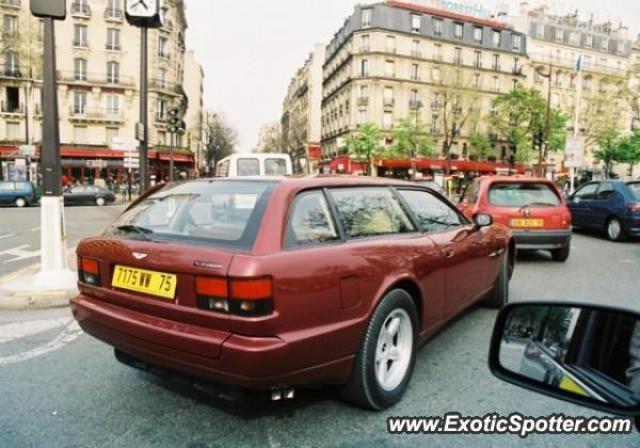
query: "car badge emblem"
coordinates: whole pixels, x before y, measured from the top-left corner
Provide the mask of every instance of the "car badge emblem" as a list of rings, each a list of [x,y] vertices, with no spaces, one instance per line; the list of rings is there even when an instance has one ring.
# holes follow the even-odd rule
[[[527,209],[524,210],[524,215],[527,219],[528,218],[531,216],[531,210],[527,208]]]
[[[146,258],[149,255],[143,253],[133,252],[132,254],[137,260],[141,260]]]

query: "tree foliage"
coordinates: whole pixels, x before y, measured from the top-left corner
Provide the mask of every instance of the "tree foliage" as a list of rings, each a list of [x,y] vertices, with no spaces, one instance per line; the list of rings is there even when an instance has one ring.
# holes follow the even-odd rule
[[[396,124],[392,132],[393,142],[389,150],[384,154],[395,158],[412,158],[420,156],[427,157],[434,155],[434,142],[425,124],[421,123],[414,117],[406,117],[399,120]]]
[[[486,134],[475,132],[470,135],[469,141],[469,155],[477,160],[487,160],[488,157],[495,155],[495,150],[488,136]]]
[[[234,152],[237,144],[237,131],[230,125],[219,115],[211,113],[207,113],[204,125],[205,139],[207,162],[207,166],[211,168],[214,176],[217,162],[230,155]]]
[[[372,123],[365,123],[360,126],[358,131],[350,136],[346,141],[346,147],[351,158],[357,162],[366,163],[369,175],[372,163],[374,158],[383,154],[383,148],[381,144],[382,136],[381,129],[376,125]]]

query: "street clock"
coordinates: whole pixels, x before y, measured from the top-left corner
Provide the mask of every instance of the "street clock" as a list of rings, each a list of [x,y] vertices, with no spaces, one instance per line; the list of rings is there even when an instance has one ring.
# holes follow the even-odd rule
[[[125,0],[125,14],[128,21],[131,25],[151,28],[157,28],[163,25],[163,0]]]

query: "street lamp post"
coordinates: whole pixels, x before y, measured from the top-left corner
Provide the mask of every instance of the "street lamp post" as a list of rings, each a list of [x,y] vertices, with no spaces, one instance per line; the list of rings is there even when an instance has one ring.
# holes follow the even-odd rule
[[[418,153],[418,137],[419,119],[420,109],[424,106],[421,100],[416,100],[414,104],[416,112],[414,133],[413,144],[414,142],[413,149],[411,160],[412,174],[412,179],[415,180],[417,176],[416,177],[417,164],[416,160]]]
[[[549,151],[551,124],[551,105],[552,89],[553,65],[549,62],[548,72],[544,72],[539,66],[536,70],[537,73],[544,78],[548,79],[547,103],[546,108],[545,126],[544,135],[544,141],[543,145],[540,145],[539,152],[539,169],[540,177],[545,177],[545,169],[543,166]]]

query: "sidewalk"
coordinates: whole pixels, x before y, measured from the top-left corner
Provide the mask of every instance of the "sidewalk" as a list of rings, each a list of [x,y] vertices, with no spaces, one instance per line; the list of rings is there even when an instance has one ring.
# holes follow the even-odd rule
[[[76,288],[68,290],[46,290],[48,291],[37,290],[29,291],[28,289],[17,292],[8,289],[11,285],[20,284],[21,281],[28,281],[29,277],[39,272],[40,268],[40,263],[36,263],[32,265],[8,275],[0,278],[0,310],[23,310],[65,307],[69,305],[69,300],[79,293]],[[77,268],[75,248],[68,250],[68,267],[75,273]]]

